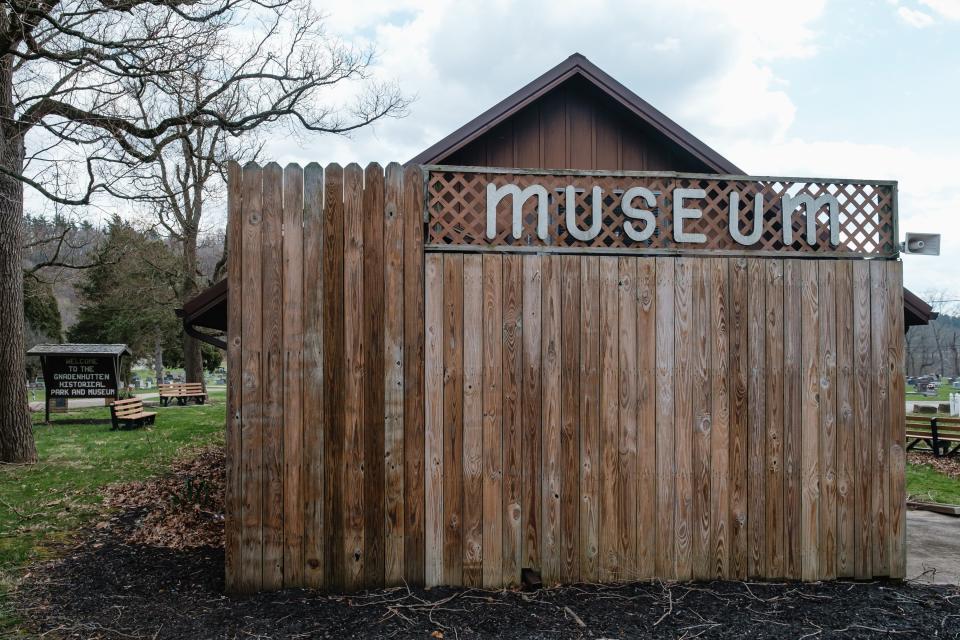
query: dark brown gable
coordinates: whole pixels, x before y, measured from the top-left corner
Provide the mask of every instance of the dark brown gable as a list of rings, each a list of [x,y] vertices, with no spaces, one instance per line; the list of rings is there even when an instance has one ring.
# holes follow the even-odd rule
[[[563,84],[487,133],[442,160],[441,164],[476,166],[591,170],[661,170],[695,172],[714,172],[713,168],[672,143],[646,123],[637,119],[584,79],[577,77]]]
[[[409,163],[550,169],[671,171],[742,174],[740,169],[579,54],[574,55],[412,159]]]

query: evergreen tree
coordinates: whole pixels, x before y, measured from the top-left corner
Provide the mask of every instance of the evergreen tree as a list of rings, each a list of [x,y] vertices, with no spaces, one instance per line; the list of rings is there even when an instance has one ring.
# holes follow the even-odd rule
[[[140,230],[116,217],[108,225],[105,241],[100,249],[99,264],[85,272],[79,288],[81,300],[76,323],[67,331],[70,342],[109,343],[126,343],[136,359],[155,357],[158,345],[164,354],[180,349],[182,327],[173,312],[177,302],[174,286],[179,277],[176,256],[154,232]]]
[[[29,331],[51,342],[60,342],[62,337],[62,324],[58,304],[51,285],[28,276],[24,276],[24,313],[26,326]]]

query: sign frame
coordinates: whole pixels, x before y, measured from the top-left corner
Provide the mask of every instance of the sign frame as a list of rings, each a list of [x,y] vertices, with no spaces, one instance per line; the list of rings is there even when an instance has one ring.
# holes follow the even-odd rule
[[[726,174],[667,171],[624,171],[483,167],[439,164],[422,166],[424,207],[424,249],[429,252],[504,253],[561,253],[612,255],[695,256],[787,257],[805,259],[835,259],[896,260],[900,256],[898,201],[898,182],[894,180],[870,180],[854,178],[838,178]],[[429,225],[434,221],[431,211],[431,176],[437,173],[559,177],[587,179],[650,179],[750,183],[786,183],[846,186],[861,185],[890,191],[888,222],[878,213],[878,222],[889,224],[889,242],[872,252],[825,249],[810,250],[782,249],[777,250],[742,248],[727,249],[690,246],[664,248],[634,247],[571,246],[535,244],[528,246],[520,244],[466,243],[461,244],[432,242]],[[753,199],[741,198],[740,210],[752,207]],[[805,219],[801,209],[797,209],[793,221]]]
[[[121,389],[121,358],[131,355],[126,345],[36,345],[28,351],[28,355],[35,355],[40,359],[44,383],[45,422],[49,422],[51,401],[60,398],[65,400],[74,399],[103,399],[108,405],[110,400],[119,400]],[[57,380],[57,376],[63,374],[79,378]],[[95,390],[92,394],[87,390]]]

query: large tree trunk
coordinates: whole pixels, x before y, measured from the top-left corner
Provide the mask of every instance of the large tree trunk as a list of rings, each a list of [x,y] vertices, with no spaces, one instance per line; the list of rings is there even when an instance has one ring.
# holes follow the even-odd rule
[[[36,462],[36,452],[29,409],[27,403],[22,252],[23,220],[23,190],[21,182],[6,175],[0,175],[0,462],[13,463]],[[22,136],[10,136],[9,128],[0,123],[0,162],[6,170],[20,174],[23,167],[24,153]],[[9,56],[0,59],[0,114],[6,121],[12,114],[12,79],[11,60]]]
[[[184,229],[183,238],[184,277],[181,296],[181,302],[185,302],[198,293],[197,280],[197,234],[195,230]],[[185,378],[186,382],[203,382],[203,366],[201,350],[201,345],[199,341],[184,333],[183,338],[183,343]]]
[[[162,335],[158,332],[155,338],[154,364],[156,379],[156,384],[158,385],[163,383],[163,346]]]

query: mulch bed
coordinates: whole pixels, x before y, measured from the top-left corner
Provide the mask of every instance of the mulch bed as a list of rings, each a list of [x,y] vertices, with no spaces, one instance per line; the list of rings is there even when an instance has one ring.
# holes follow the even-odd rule
[[[612,587],[580,585],[531,592],[396,588],[351,595],[326,595],[300,590],[233,598],[223,595],[222,521],[218,516],[221,503],[186,488],[188,484],[209,486],[216,500],[221,500],[222,454],[208,449],[195,460],[180,462],[170,476],[137,487],[110,488],[106,499],[120,511],[85,532],[82,543],[65,550],[58,560],[35,566],[17,589],[17,604],[34,631],[53,638],[157,638],[186,639],[225,638],[419,638],[452,639],[490,637],[515,638],[866,638],[887,637],[960,638],[960,589],[891,582],[796,584],[766,584],[727,582],[687,584],[637,583]]]

